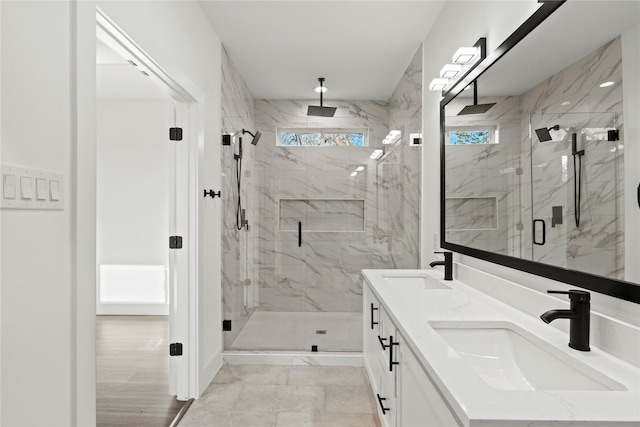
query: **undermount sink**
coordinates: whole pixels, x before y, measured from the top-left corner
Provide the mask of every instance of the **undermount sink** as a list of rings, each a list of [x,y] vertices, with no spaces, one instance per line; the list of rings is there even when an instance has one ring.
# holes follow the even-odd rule
[[[381,276],[394,286],[403,289],[451,289],[451,288],[430,276],[426,274],[422,273],[393,272],[395,273],[386,273]]]
[[[537,337],[508,322],[429,322],[431,326],[455,353],[455,357],[459,357],[491,387],[504,390],[575,391],[616,391],[627,390],[624,386],[607,376],[559,350]]]

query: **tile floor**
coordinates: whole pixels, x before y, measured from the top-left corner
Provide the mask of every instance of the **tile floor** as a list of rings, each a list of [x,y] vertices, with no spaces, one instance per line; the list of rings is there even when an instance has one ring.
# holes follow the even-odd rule
[[[364,368],[360,367],[247,365],[229,365],[225,363],[201,398],[195,401],[179,424],[179,427],[259,427],[267,426],[280,427],[380,427],[376,405]]]
[[[276,350],[311,351],[313,345],[317,345],[320,352],[333,351],[345,351],[362,352],[362,313],[340,312],[268,312],[256,311],[251,316],[235,340],[226,349],[231,350]]]

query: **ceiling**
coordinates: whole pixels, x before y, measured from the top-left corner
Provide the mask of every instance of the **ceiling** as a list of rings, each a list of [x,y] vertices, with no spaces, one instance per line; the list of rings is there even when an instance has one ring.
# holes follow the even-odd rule
[[[167,100],[171,99],[165,90],[164,90],[150,78],[144,75],[117,53],[98,38],[96,46],[96,94],[98,99],[138,99],[142,100],[157,99]]]
[[[552,75],[578,61],[640,22],[640,2],[623,0],[617,1],[567,1],[539,26],[479,78],[478,93],[485,96],[508,96],[519,95],[529,90]],[[575,17],[579,17],[579,24],[571,24]],[[604,23],[615,23],[610,26]]]
[[[313,90],[319,77],[326,77],[325,84],[329,89],[323,96],[327,99],[372,100],[388,100],[421,43],[425,39],[443,6],[445,1],[323,1],[301,0],[279,1],[253,1],[237,0],[229,1],[199,0],[201,6],[255,99],[310,99],[318,96]]]

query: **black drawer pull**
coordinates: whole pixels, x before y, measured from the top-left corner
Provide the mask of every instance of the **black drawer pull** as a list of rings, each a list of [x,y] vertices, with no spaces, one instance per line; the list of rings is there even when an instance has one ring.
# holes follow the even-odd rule
[[[378,338],[383,350],[385,350],[388,346],[383,342],[386,341],[386,338],[383,338],[378,335]]]
[[[389,348],[389,371],[393,373],[393,366],[399,364],[399,362],[395,361],[394,362],[393,351],[393,347],[399,345],[399,342],[394,342],[393,340],[393,336],[389,336],[390,343],[387,347]]]
[[[378,325],[380,323],[375,321],[374,320],[374,311],[377,311],[378,309],[376,306],[375,308],[373,303],[371,303],[371,327],[372,331],[374,329],[374,325]]]
[[[383,415],[385,415],[387,411],[390,411],[390,408],[385,408],[382,401],[386,400],[387,399],[382,397],[378,394],[376,394],[379,405],[382,411]]]

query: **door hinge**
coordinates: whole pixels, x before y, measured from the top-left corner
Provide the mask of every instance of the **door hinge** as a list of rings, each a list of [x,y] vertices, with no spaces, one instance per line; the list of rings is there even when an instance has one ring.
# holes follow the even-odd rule
[[[171,343],[170,346],[170,356],[182,356],[183,354],[183,344],[181,343]]]
[[[223,331],[231,331],[232,329],[232,321],[230,320],[223,320]]]
[[[523,168],[518,167],[517,169],[516,167],[516,175],[519,176],[523,175]]]
[[[179,127],[173,127],[169,129],[170,133],[170,140],[175,141],[181,141],[182,139],[183,129]]]
[[[521,231],[525,230],[524,229],[524,224],[520,223],[516,224],[516,230]]]
[[[169,245],[170,249],[181,249],[182,247],[182,236],[170,236],[169,241]]]

